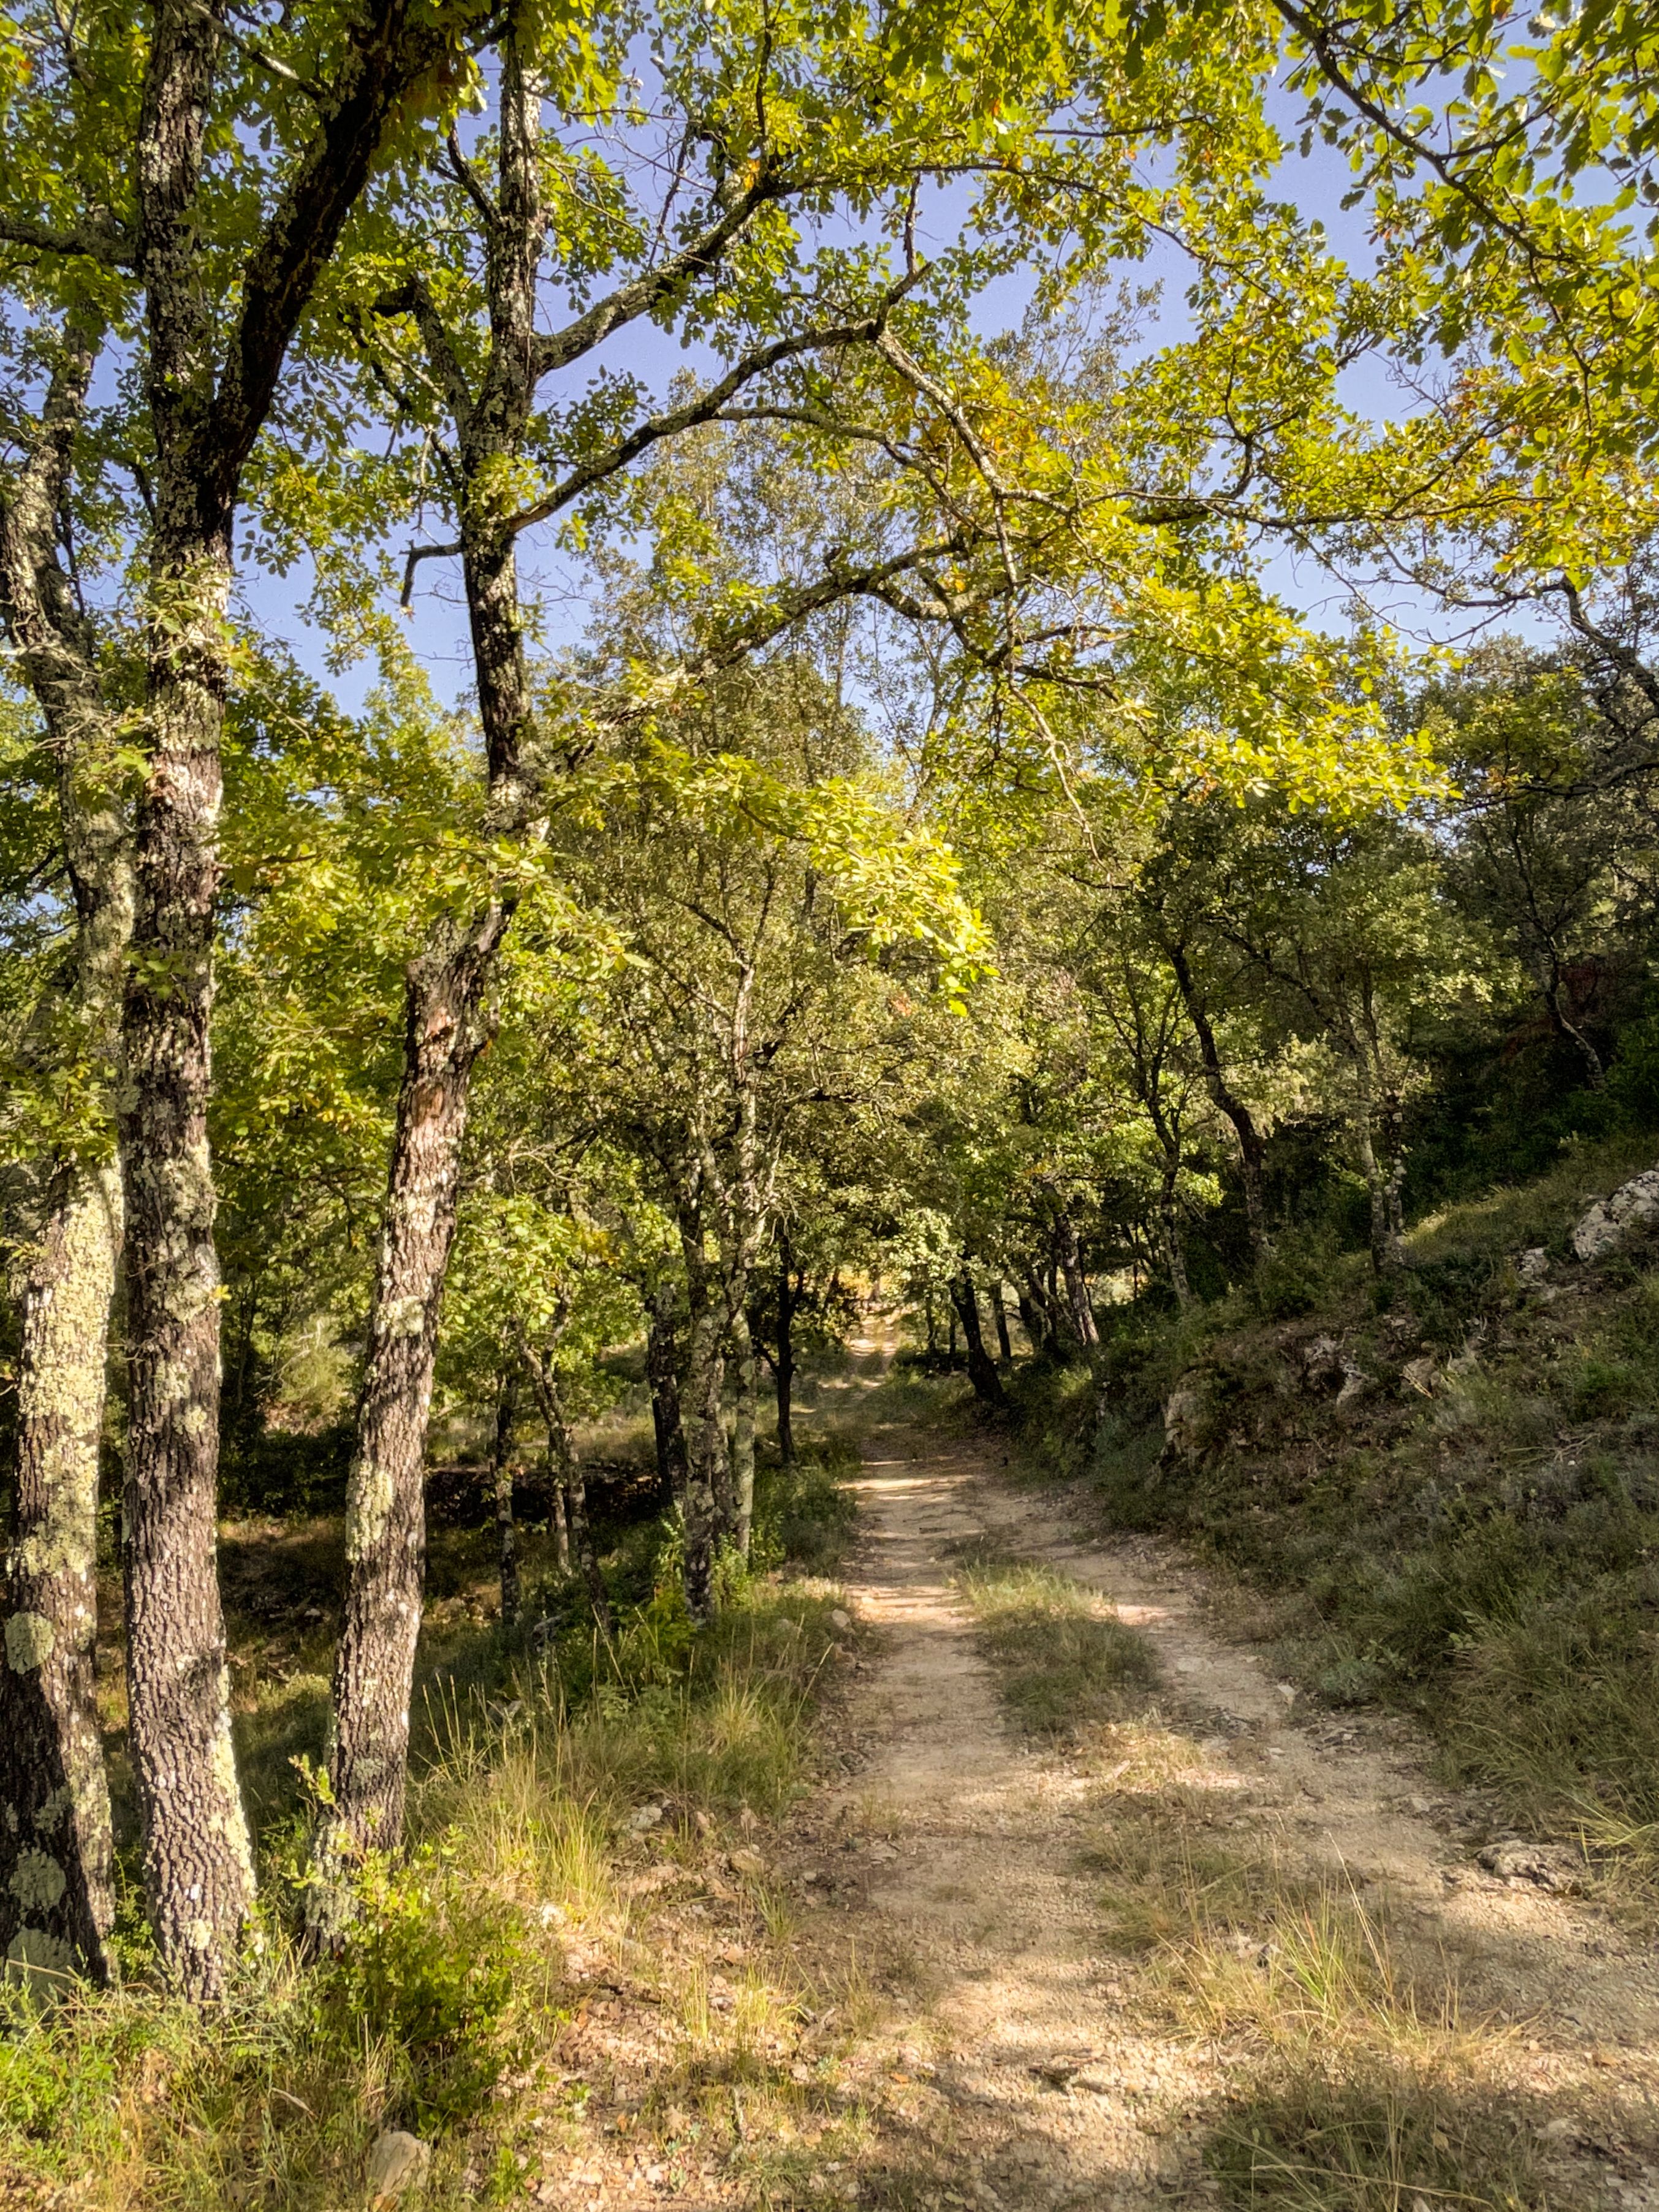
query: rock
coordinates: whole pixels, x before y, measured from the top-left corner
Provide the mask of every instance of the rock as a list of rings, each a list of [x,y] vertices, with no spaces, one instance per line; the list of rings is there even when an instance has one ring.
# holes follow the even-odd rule
[[[1304,1385],[1314,1388],[1327,1388],[1335,1383],[1343,1372],[1343,1363],[1336,1340],[1329,1334],[1320,1334],[1310,1340],[1303,1348],[1301,1358],[1301,1374]]]
[[[1518,1279],[1523,1286],[1533,1286],[1543,1282],[1548,1270],[1548,1256],[1545,1247],[1526,1249],[1517,1255],[1516,1264]]]
[[[637,1833],[642,1833],[659,1825],[664,1816],[664,1807],[659,1803],[647,1803],[636,1808],[628,1822],[630,1830]]]
[[[1618,1248],[1631,1228],[1659,1217],[1659,1167],[1634,1176],[1607,1199],[1592,1205],[1572,1231],[1572,1244],[1579,1260],[1588,1262],[1596,1261]]]
[[[832,1626],[838,1631],[845,1632],[852,1626],[851,1616],[844,1610],[837,1607],[832,1609],[830,1617]]]
[[[1476,1854],[1479,1865],[1498,1879],[1510,1881],[1525,1881],[1553,1892],[1565,1891],[1574,1886],[1571,1876],[1553,1863],[1547,1854],[1536,1847],[1510,1839],[1488,1844]]]
[[[1200,1456],[1206,1440],[1208,1404],[1206,1395],[1196,1378],[1188,1376],[1178,1382],[1164,1407],[1165,1453],[1176,1460],[1190,1460]]]
[[[1371,1388],[1373,1378],[1346,1358],[1342,1364],[1343,1382],[1335,1399],[1336,1407],[1340,1409],[1352,1403]]]
[[[424,2190],[429,2173],[432,2153],[430,2145],[402,2130],[386,2130],[376,2138],[369,2151],[366,2178],[370,2203],[377,2206]]]
[[[729,1854],[730,1864],[735,1872],[752,1877],[759,1877],[766,1872],[765,1862],[759,1852],[749,1848],[744,1847],[733,1850]]]
[[[1424,1354],[1406,1363],[1401,1370],[1401,1381],[1408,1388],[1426,1397],[1432,1396],[1436,1373],[1436,1362],[1433,1354]]]

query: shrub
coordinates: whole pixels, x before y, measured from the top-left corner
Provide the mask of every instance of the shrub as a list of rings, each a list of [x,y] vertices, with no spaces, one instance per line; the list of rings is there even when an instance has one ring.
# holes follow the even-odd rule
[[[462,1881],[453,1862],[455,1845],[441,1842],[421,1846],[402,1864],[371,1853],[356,1878],[358,1914],[318,1990],[327,2023],[386,2043],[399,2063],[405,2116],[416,2125],[448,2125],[475,2113],[487,2102],[524,2039],[526,1998],[542,1966],[520,1911]]]

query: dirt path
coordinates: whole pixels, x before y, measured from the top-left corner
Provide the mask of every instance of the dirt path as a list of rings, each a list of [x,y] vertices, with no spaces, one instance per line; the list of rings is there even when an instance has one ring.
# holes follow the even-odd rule
[[[1004,1723],[994,1680],[951,1584],[950,1546],[982,1534],[1095,1588],[1154,1644],[1163,1674],[1157,1723],[1182,1743],[1181,1798],[1235,1843],[1280,1854],[1290,1869],[1334,1875],[1402,1929],[1416,1984],[1480,2027],[1481,2094],[1535,2145],[1549,2203],[1658,2207],[1659,1972],[1651,1956],[1591,1905],[1542,1887],[1524,1850],[1484,1871],[1477,1853],[1503,1847],[1480,1804],[1436,1787],[1407,1729],[1385,1719],[1299,1714],[1292,1691],[1206,1624],[1204,1577],[1171,1552],[1143,1541],[1084,1545],[1056,1534],[1054,1507],[1000,1481],[989,1450],[891,1430],[871,1441],[860,1486],[865,1534],[849,1591],[860,1618],[879,1633],[880,1655],[854,1703],[864,1755],[856,1775],[818,1807],[800,1842],[823,1863],[803,1873],[896,2001],[878,2199],[903,2201],[908,2163],[921,2201],[939,2202],[921,2177],[952,2174],[957,2200],[1012,2208],[1211,2202],[1204,2143],[1260,2056],[1260,2035],[1201,2033],[1146,2002],[1146,1967],[1108,1944],[1100,1875],[1086,1858],[1122,1794],[1087,1747],[1065,1757],[1023,1746]],[[1431,2212],[1422,2196],[1400,2198],[1401,2212]]]

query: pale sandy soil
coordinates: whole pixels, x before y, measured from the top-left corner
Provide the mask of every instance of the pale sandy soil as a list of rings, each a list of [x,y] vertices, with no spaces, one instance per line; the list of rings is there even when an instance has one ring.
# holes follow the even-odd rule
[[[722,1878],[641,1863],[629,1940],[599,1948],[570,2039],[570,2081],[592,2094],[584,2122],[546,2136],[539,2202],[557,2207],[876,2206],[898,2212],[1130,2212],[1220,2201],[1206,2148],[1261,2076],[1260,2025],[1202,2032],[1169,2008],[1156,1958],[1113,1948],[1101,1845],[1121,1818],[1195,1821],[1230,1849],[1273,1855],[1291,1876],[1324,1875],[1383,1928],[1429,2018],[1455,2017],[1465,2032],[1463,2088],[1542,2147],[1531,2203],[1555,2212],[1659,2212],[1659,1966],[1650,1947],[1591,1901],[1482,1869],[1477,1854],[1502,1835],[1490,1805],[1436,1784],[1430,1751],[1401,1722],[1308,1709],[1253,1647],[1225,1634],[1207,1576],[1170,1547],[1077,1538],[1064,1501],[1009,1482],[1001,1445],[893,1426],[871,1433],[858,1486],[862,1524],[845,1586],[855,1618],[827,1737],[839,1771]],[[1099,1592],[1158,1654],[1159,1685],[1135,1727],[1056,1749],[1030,1746],[1010,1723],[953,1581],[955,1547],[985,1535]],[[766,2012],[750,2045],[778,2087],[750,2091],[705,2039],[701,2089],[663,2118],[660,2085],[690,2049],[683,2018],[689,1976],[728,2010],[762,1982],[798,1993],[791,2015]],[[886,1366],[874,1343],[837,1385],[850,1405]],[[1123,1771],[1138,1731],[1165,1762],[1149,1781]],[[1407,2187],[1389,2212],[1449,2212],[1472,2197],[1430,2199]]]
[[[1553,2203],[1659,2205],[1651,2098],[1659,2079],[1659,1970],[1650,1951],[1588,1904],[1481,1871],[1474,1852],[1493,1834],[1489,1809],[1430,1782],[1425,1751],[1398,1723],[1298,1711],[1293,1691],[1206,1623],[1205,1577],[1172,1552],[1140,1540],[1106,1545],[1069,1540],[1051,1504],[999,1480],[996,1449],[894,1431],[871,1442],[860,1487],[865,1532],[849,1595],[881,1652],[853,1715],[866,1750],[857,1774],[811,1809],[796,1833],[832,1883],[848,1859],[862,1876],[841,1907],[900,1998],[886,2033],[915,2064],[909,2124],[982,2203],[1015,2207],[1210,2201],[1201,2144],[1243,2053],[1147,2027],[1134,1964],[1103,1942],[1100,1879],[1085,1856],[1115,1778],[1089,1758],[1028,1748],[1011,1732],[951,1580],[951,1546],[983,1533],[1097,1589],[1158,1650],[1164,1717],[1196,1747],[1182,1789],[1213,1792],[1224,1826],[1269,1838],[1290,1865],[1328,1869],[1407,1927],[1414,1974],[1443,1978],[1463,2021],[1492,2026],[1492,2078],[1545,2142]],[[1087,2088],[1055,2089],[1039,2070],[1057,2057],[1086,2060]]]

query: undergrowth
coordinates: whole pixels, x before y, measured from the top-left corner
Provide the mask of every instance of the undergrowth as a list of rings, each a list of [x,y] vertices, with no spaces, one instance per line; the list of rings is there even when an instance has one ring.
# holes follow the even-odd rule
[[[1573,1154],[1539,1182],[1447,1208],[1414,1230],[1399,1280],[1375,1283],[1363,1259],[1287,1239],[1259,1281],[1188,1317],[1109,1309],[1097,1369],[1034,1370],[1022,1380],[1026,1453],[1039,1468],[1087,1481],[1114,1526],[1169,1530],[1216,1553],[1257,1585],[1257,1630],[1331,1704],[1381,1698],[1419,1712],[1437,1733],[1455,1774],[1499,1790],[1512,1819],[1614,1855],[1646,1885],[1659,1875],[1659,1245],[1650,1233],[1594,1267],[1572,1256],[1569,1231],[1584,1207],[1651,1156],[1626,1140]],[[1164,1408],[1178,1388],[1187,1395],[1182,1435],[1166,1440]],[[1542,1249],[1543,1285],[1522,1281],[1516,1255]]]
[[[411,1849],[398,1862],[372,1856],[358,1876],[358,1915],[338,1956],[307,1966],[289,1935],[303,1832],[289,1805],[262,1840],[269,1879],[256,1937],[226,2004],[204,2014],[159,1987],[141,1928],[126,1929],[122,1984],[110,1992],[9,1990],[0,2052],[0,2196],[110,2212],[256,2206],[279,2212],[342,2212],[363,2202],[366,2153],[380,2129],[402,2125],[437,2145],[426,2203],[434,2208],[520,2201],[535,2152],[560,2148],[581,2100],[562,2086],[557,2047],[593,1971],[592,1954],[637,1954],[644,1930],[625,1875],[644,1836],[670,1874],[729,1886],[757,1826],[787,1804],[810,1764],[814,1707],[841,1650],[831,1569],[849,1533],[852,1505],[837,1477],[847,1452],[832,1445],[760,1475],[752,1570],[725,1575],[726,1601],[713,1627],[694,1634],[678,1595],[661,1529],[606,1560],[619,1619],[613,1640],[570,1623],[532,1643],[496,1637],[493,1668],[477,1660],[428,1686],[423,1763],[410,1788]],[[658,1975],[682,2027],[684,2062],[665,2075],[671,2090],[738,2064],[763,2092],[787,2051],[791,1998],[759,1974],[745,2003],[710,2015],[708,1990],[641,1954],[630,1970]]]

